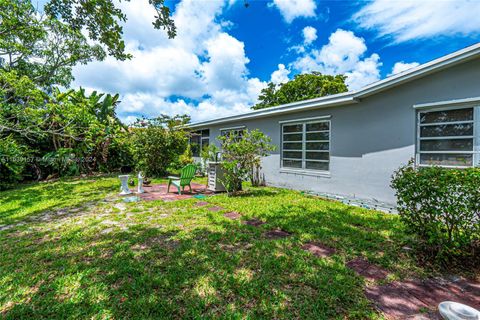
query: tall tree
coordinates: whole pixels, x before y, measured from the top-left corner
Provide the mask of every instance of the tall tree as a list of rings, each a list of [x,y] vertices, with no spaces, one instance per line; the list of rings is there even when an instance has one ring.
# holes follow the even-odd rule
[[[349,91],[345,83],[346,77],[342,75],[324,75],[319,72],[313,72],[309,74],[300,74],[295,76],[293,80],[287,82],[279,85],[270,82],[266,88],[262,89],[259,99],[259,102],[251,108],[255,110],[300,101]]]
[[[75,31],[87,30],[89,38],[94,41],[97,41],[106,46],[108,53],[118,59],[123,60],[130,57],[125,51],[125,45],[122,37],[123,33],[123,29],[120,23],[126,21],[127,17],[118,7],[119,1],[111,0],[49,0],[45,6],[45,11],[50,18],[56,18],[61,20],[67,24]],[[147,0],[155,8],[157,15],[153,17],[153,27],[157,29],[165,29],[170,39],[176,37],[176,28],[174,22],[170,16],[170,8],[165,4],[165,0]]]
[[[94,60],[103,60],[107,54],[121,60],[130,59],[131,55],[126,52],[123,37],[123,29],[121,23],[126,21],[127,17],[117,6],[117,2],[113,0],[51,0],[46,3],[43,12],[34,6],[30,0],[0,0],[0,65],[5,70],[15,69],[22,75],[26,75],[43,87],[54,85],[68,86],[73,79],[71,72],[72,67],[77,64],[84,64]],[[175,37],[176,33],[174,22],[170,17],[170,9],[165,5],[164,0],[149,0],[150,4],[157,10],[157,15],[153,17],[153,27],[158,29],[162,28],[166,30],[170,38]]]

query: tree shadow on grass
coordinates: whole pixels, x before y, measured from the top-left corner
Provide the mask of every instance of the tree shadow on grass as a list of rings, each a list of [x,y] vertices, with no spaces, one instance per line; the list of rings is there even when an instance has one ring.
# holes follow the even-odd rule
[[[232,198],[228,199],[216,198],[212,199],[215,204],[224,205],[228,210],[240,212],[244,215],[244,219],[257,218],[268,223],[261,228],[279,228],[293,234],[299,245],[309,241],[316,241],[337,249],[342,255],[347,260],[362,256],[395,272],[405,275],[415,271],[411,267],[415,265],[415,260],[402,248],[409,239],[404,230],[398,216],[346,205],[339,202],[310,197],[284,190],[273,190],[277,193],[275,197],[262,197],[262,191],[258,197],[239,199]],[[251,193],[256,195],[258,189],[252,189]]]
[[[281,319],[304,318],[327,319],[349,317],[367,318],[373,314],[363,297],[361,281],[347,270],[340,259],[321,260],[315,259],[293,246],[291,239],[267,240],[260,235],[258,230],[235,221],[222,220],[211,213],[215,228],[199,227],[187,232],[180,230],[166,230],[136,225],[127,230],[103,234],[95,227],[72,230],[57,238],[49,232],[19,234],[7,241],[16,241],[17,249],[11,242],[3,241],[1,257],[5,263],[0,273],[0,312],[5,319],[36,318],[154,318],[274,318]]]
[[[340,251],[347,260],[361,256],[367,257],[370,261],[378,263],[388,268],[395,270],[399,262],[403,263],[404,256],[401,249],[406,238],[403,228],[397,217],[393,217],[382,213],[352,207],[338,203],[334,203],[331,205],[327,204],[324,208],[317,208],[309,206],[283,204],[278,208],[263,215],[269,223],[286,231],[301,235],[301,241],[319,241]]]
[[[105,195],[115,190],[117,186],[108,183],[102,185],[104,178],[98,178],[98,183],[94,185],[88,180],[76,180],[60,182],[31,185],[20,190],[16,189],[7,191],[1,193],[0,204],[0,224],[10,224],[29,217],[32,217],[42,212],[55,209],[75,207],[89,201],[97,201],[103,199]],[[1,209],[2,204],[9,209]]]

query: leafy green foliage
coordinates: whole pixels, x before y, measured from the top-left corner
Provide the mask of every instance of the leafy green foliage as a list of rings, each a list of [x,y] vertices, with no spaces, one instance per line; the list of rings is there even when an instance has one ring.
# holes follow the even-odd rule
[[[11,136],[5,137],[7,138],[0,139],[0,190],[5,188],[16,182],[22,180],[24,171],[26,166],[26,160],[27,154],[25,148],[17,143]]]
[[[181,154],[184,153],[188,145],[188,132],[182,125],[186,124],[190,119],[185,116],[170,117],[163,115],[161,117],[150,119],[143,119],[137,121],[132,129],[132,152],[135,164],[137,170],[145,172],[147,176],[164,176],[167,172],[168,167],[172,164],[178,162]]]
[[[252,107],[252,109],[261,109],[284,104],[335,94],[342,93],[348,91],[345,81],[346,77],[342,75],[330,76],[332,75],[324,75],[319,72],[313,72],[310,74],[300,74],[295,76],[293,80],[287,82],[279,85],[278,86],[270,82],[266,88],[262,89],[259,99],[259,103]]]
[[[118,3],[112,0],[51,0],[45,3],[44,11],[35,7],[31,0],[1,0],[0,5],[0,68],[7,71],[16,70],[20,76],[27,76],[40,87],[48,90],[50,86],[57,85],[67,87],[73,79],[72,72],[72,67],[78,64],[85,64],[94,60],[103,60],[107,54],[121,60],[130,59],[131,55],[126,52],[123,37],[123,28],[121,24],[126,21],[127,17],[118,7]],[[163,0],[147,0],[155,8],[157,15],[153,17],[153,27],[158,29],[162,28],[166,30],[170,39],[176,36],[176,30],[174,22],[170,17],[170,10]]]
[[[275,146],[270,144],[271,139],[262,132],[256,129],[251,131],[247,129],[243,133],[241,137],[233,132],[219,138],[222,144],[222,165],[225,172],[222,182],[228,193],[234,193],[242,189],[242,181],[249,179],[253,185],[258,185],[258,180],[255,179],[256,173],[260,171],[261,167],[261,157],[267,156],[270,151],[274,150]]]
[[[207,166],[209,162],[215,162],[218,160],[217,157],[220,151],[216,144],[209,144],[209,145],[202,147],[204,148],[200,151],[201,161],[201,168],[204,174],[207,170]]]
[[[128,59],[132,56],[125,51],[122,24],[127,18],[119,8],[119,3],[113,0],[47,0],[43,11],[28,0],[0,0],[0,143],[5,151],[14,154],[25,152],[32,156],[28,164],[3,161],[0,181],[17,181],[27,177],[40,179],[50,176],[72,175],[97,171],[109,171],[131,166],[133,162],[130,134],[115,114],[119,96],[94,93],[86,95],[84,90],[67,90],[73,80],[72,70],[73,66],[96,60],[103,60],[108,54],[120,60]],[[176,36],[174,21],[170,18],[170,10],[163,0],[147,0],[156,10],[153,24],[154,28],[166,30],[170,39]],[[169,119],[172,123],[163,122],[169,126],[182,119]]]
[[[193,155],[190,144],[187,144],[187,146],[183,154],[180,155],[179,160],[180,166],[183,167],[186,165],[195,163],[194,162]]]
[[[449,169],[438,167],[416,167],[412,162],[393,173],[392,186],[396,191],[396,195],[398,199],[398,209],[402,220],[409,231],[418,237],[428,258],[436,260],[447,261],[451,258],[462,258],[475,259],[477,264],[480,253],[480,172],[479,168],[457,169]]]
[[[129,54],[125,52],[125,44],[122,38],[123,30],[121,23],[127,20],[126,15],[118,8],[118,4],[112,0],[50,0],[45,6],[45,11],[50,19],[61,19],[75,31],[79,32],[85,28],[88,32],[89,38],[105,46],[109,54],[120,60],[124,60],[130,58]],[[170,17],[170,8],[165,4],[165,0],[148,0],[150,4],[154,7],[157,13],[152,24],[154,28],[158,29],[162,28],[167,31],[169,38],[174,38],[176,35],[176,28],[174,22]]]
[[[54,87],[49,95],[38,89],[32,81],[26,76],[18,76],[15,71],[10,72],[0,71],[0,136],[0,140],[9,136],[33,155],[32,160],[28,164],[31,172],[25,175],[40,178],[53,174],[58,175],[98,171],[107,171],[119,168],[123,162],[131,163],[130,151],[127,142],[128,131],[119,120],[116,115],[116,107],[119,103],[118,95],[106,95],[95,92],[87,96],[83,89],[62,92]]]
[[[44,105],[48,95],[37,88],[34,82],[26,76],[21,76],[15,71],[5,71],[0,69],[0,135],[5,136],[11,133],[20,136],[24,139],[32,139],[40,137],[44,135],[42,131],[43,121],[43,117],[45,113]]]
[[[30,1],[20,0],[2,0],[0,4],[0,54],[4,61],[0,66],[5,71],[15,70],[21,76],[27,76],[41,88],[48,88],[53,85],[68,86],[73,79],[72,72],[72,67],[77,64],[83,64],[95,60],[102,60],[106,57],[103,49],[97,44],[90,44],[80,30],[74,28],[62,21],[53,18],[49,19],[37,12]]]

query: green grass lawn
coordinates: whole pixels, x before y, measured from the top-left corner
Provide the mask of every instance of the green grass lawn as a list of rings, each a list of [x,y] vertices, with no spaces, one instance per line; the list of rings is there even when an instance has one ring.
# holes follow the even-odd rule
[[[205,200],[226,209],[217,213],[194,205],[197,200],[191,199],[167,203],[159,201],[130,203],[114,200],[120,186],[117,178],[104,177],[35,184],[0,193],[0,225],[14,225],[9,229],[0,232],[0,315],[5,319],[40,318],[120,319],[203,318],[248,319],[351,319],[380,318],[363,295],[364,281],[344,265],[346,261],[361,256],[389,270],[391,279],[423,273],[402,248],[406,240],[397,216],[362,209],[303,195],[297,192],[272,188],[251,188],[241,196],[229,198],[222,194]],[[336,249],[336,254],[326,259],[318,258],[300,248],[306,241],[319,241]],[[289,238],[274,240],[265,239],[263,232],[278,227],[293,234]],[[244,225],[241,221],[255,217],[268,222],[260,227]],[[229,211],[239,211],[244,216],[239,220],[229,220],[222,215]]]

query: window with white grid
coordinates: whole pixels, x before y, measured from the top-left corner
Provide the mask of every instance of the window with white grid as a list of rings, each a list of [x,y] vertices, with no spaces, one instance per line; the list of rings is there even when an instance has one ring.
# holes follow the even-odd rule
[[[281,164],[283,168],[300,169],[322,171],[329,171],[330,151],[330,120],[322,120],[320,121],[313,121],[290,123],[286,123],[282,124],[282,143]]]

